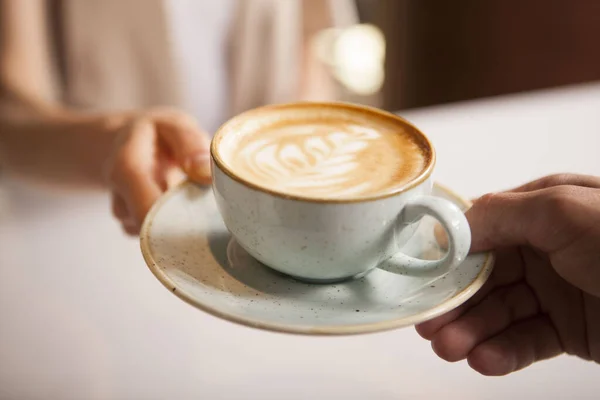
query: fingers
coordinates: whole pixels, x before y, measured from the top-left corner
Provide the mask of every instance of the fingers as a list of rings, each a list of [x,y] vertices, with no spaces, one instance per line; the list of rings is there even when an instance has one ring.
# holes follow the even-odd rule
[[[139,234],[140,230],[139,226],[133,222],[125,222],[121,224],[124,231],[124,232],[131,236],[135,236]]]
[[[151,114],[153,120],[155,124],[160,139],[165,142],[171,151],[176,161],[191,179],[199,183],[209,184],[211,178],[209,149],[210,141],[207,134],[201,130],[193,119],[186,114],[174,111],[163,111]]]
[[[132,174],[131,177],[130,183],[127,188],[122,189],[122,194],[127,200],[128,210],[129,208],[134,219],[134,223],[131,229],[135,234],[137,234],[147,214],[153,205],[163,192],[155,180],[145,174]]]
[[[198,183],[206,185],[210,184],[211,180],[211,163],[210,156],[207,152],[206,154],[200,154],[190,157],[183,161],[182,168],[190,179]]]
[[[510,192],[526,192],[538,190],[556,186],[567,185],[577,186],[591,188],[600,188],[600,177],[587,175],[571,174],[564,173],[566,174],[557,174],[546,176],[520,186],[509,191]]]
[[[557,186],[532,192],[488,194],[475,201],[473,205],[466,213],[472,232],[472,239],[471,250],[475,252],[516,245],[529,245],[547,253],[555,252],[572,242],[586,227],[581,225],[581,221],[576,223],[574,217],[582,213],[581,203],[592,196],[585,192],[592,189],[571,186]]]
[[[451,362],[467,359],[472,368],[485,375],[504,375],[526,367],[534,362],[555,356],[563,352],[560,340],[553,326],[546,317],[539,314],[539,305],[530,288],[524,284],[518,284],[513,286],[497,288],[478,304],[474,305],[451,322],[445,324],[431,337],[432,347],[438,356]],[[451,318],[451,312],[443,318]]]
[[[438,317],[417,325],[415,327],[418,334],[425,339],[432,340],[439,331],[447,325],[458,319],[476,305],[495,288],[496,284],[492,275],[486,283],[474,296],[458,307]]]
[[[118,188],[120,194],[115,194],[113,198],[113,213],[121,222],[125,231],[129,234],[135,235],[138,234],[145,217],[152,206],[162,193],[161,189],[156,182],[145,175],[136,175],[127,186]]]
[[[112,212],[114,216],[118,219],[122,221],[130,218],[126,203],[125,202],[122,197],[117,195],[113,192],[111,201],[112,205]]]
[[[439,331],[449,324],[461,317],[474,307],[492,291],[493,291],[496,286],[492,276],[488,281],[474,296],[458,307],[438,317],[422,323],[415,326],[417,333],[425,339],[432,340]]]
[[[524,266],[523,261],[518,252],[507,249],[502,249],[496,252],[496,266],[493,270],[491,275],[485,284],[475,295],[462,305],[451,311],[443,315],[418,325],[416,327],[417,332],[424,338],[428,340],[432,340],[436,333],[445,326],[454,321],[476,306],[492,292],[498,288],[512,285],[523,279],[524,273]]]
[[[524,368],[535,362],[550,358],[561,354],[563,350],[557,334],[550,321],[544,315],[521,322],[510,327],[498,335],[478,345],[468,356],[468,363],[475,370],[484,375],[493,376],[505,375]]]
[[[208,137],[199,129],[194,119],[181,112],[162,110],[149,111],[139,118],[122,127],[122,132],[115,144],[115,149],[108,163],[109,169],[108,179],[115,194],[113,201],[113,212],[122,222],[125,230],[132,235],[138,233],[145,217],[152,206],[164,191],[183,180],[182,169],[187,173],[188,177],[200,183],[209,184],[211,179]]]
[[[504,287],[497,289],[491,293],[479,304],[473,307],[461,317],[445,326],[436,333],[432,339],[432,347],[438,356],[452,362],[465,359],[477,345],[498,334],[516,322],[534,316],[538,311],[538,304],[536,298],[527,285],[522,283],[514,286]]]
[[[532,195],[528,193],[500,193],[486,195],[474,201],[472,207],[465,213],[471,229],[472,235],[471,252],[489,250],[494,248],[527,242],[527,226],[524,221],[536,210],[532,210]]]
[[[576,203],[592,197],[591,190],[600,188],[600,177],[571,174],[557,174],[544,177],[528,183],[506,192],[486,195],[474,201],[472,206],[466,213],[472,232],[472,240],[471,251],[475,252],[511,245],[531,245],[549,253],[557,250],[573,239],[572,235],[577,227],[566,233],[559,228],[568,228],[571,211],[581,208]]]
[[[126,202],[122,197],[114,193],[113,192],[111,201],[112,205],[112,210],[113,214],[121,223],[123,229],[127,234],[131,235],[135,235],[139,232],[139,228],[137,224],[128,211]]]
[[[109,177],[114,190],[119,197],[123,199],[131,221],[127,221],[126,231],[137,233],[148,211],[162,193],[162,189],[156,179],[154,170],[156,153],[156,148],[154,128],[152,124],[146,121],[140,121],[131,126],[127,140],[122,143],[118,149],[113,161]],[[114,205],[120,209],[122,205]]]
[[[448,312],[438,317],[428,321],[422,323],[415,326],[415,328],[418,334],[425,339],[432,340],[435,335],[441,329],[445,326],[454,321],[461,316],[470,309],[471,305],[466,303],[465,303],[455,309]]]
[[[185,174],[175,161],[165,155],[159,154],[155,162],[154,171],[154,177],[163,191],[166,191],[170,188],[176,186],[187,179]]]

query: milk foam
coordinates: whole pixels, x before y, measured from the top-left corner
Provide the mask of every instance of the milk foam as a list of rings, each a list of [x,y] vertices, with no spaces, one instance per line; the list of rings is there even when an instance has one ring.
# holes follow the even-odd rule
[[[349,198],[388,191],[412,179],[422,171],[426,160],[423,152],[410,134],[400,132],[398,128],[343,119],[321,119],[317,118],[262,125],[258,124],[240,130],[237,137],[228,144],[224,153],[227,164],[241,177],[263,187],[287,194],[323,198]]]
[[[355,126],[347,126],[345,130],[333,129],[328,125],[313,125],[283,128],[271,131],[269,135],[253,142],[239,151],[237,163],[243,163],[247,175],[252,175],[258,181],[269,186],[288,193],[296,193],[307,191],[314,195],[326,196],[333,195],[343,196],[356,195],[368,191],[374,182],[359,182],[352,172],[360,168],[359,155],[369,146],[369,142],[376,140],[381,136],[375,131]]]

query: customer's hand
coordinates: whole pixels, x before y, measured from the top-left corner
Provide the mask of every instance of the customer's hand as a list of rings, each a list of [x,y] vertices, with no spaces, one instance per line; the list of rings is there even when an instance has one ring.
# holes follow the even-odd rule
[[[174,185],[183,180],[185,175],[196,182],[206,184],[210,183],[209,138],[198,126],[193,118],[184,113],[172,110],[158,109],[135,115],[126,116],[123,122],[119,123],[119,132],[114,149],[107,165],[107,177],[112,190],[112,207],[114,215],[120,220],[125,231],[130,234],[137,234],[148,211],[161,194]]]
[[[565,353],[600,363],[600,177],[569,175],[555,175],[538,180],[508,192],[487,195],[475,201],[472,208],[466,214],[472,229],[472,251],[497,250],[496,264],[489,280],[471,300],[451,312],[417,326],[418,334],[431,341],[433,349],[441,358],[452,362],[466,359],[472,368],[485,375],[504,375],[526,367],[535,362]]]

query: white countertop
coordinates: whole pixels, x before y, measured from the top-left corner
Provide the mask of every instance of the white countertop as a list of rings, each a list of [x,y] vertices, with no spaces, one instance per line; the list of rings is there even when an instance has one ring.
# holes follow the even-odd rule
[[[306,337],[266,332],[231,324],[194,309],[164,289],[145,266],[136,240],[125,238],[110,216],[108,198],[103,194],[59,191],[13,182],[4,182],[0,191],[0,399],[278,399],[508,399],[570,399],[597,398],[600,388],[600,366],[563,356],[503,378],[485,378],[470,370],[465,363],[449,364],[435,357],[427,342],[410,329],[352,337]],[[436,179],[468,197],[506,188],[545,174],[567,171],[600,175],[600,83],[412,111],[403,113],[431,138],[438,151]]]

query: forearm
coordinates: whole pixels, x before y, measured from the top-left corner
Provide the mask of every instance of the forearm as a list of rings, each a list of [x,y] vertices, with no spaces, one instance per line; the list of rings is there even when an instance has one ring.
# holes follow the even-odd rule
[[[11,102],[3,102],[0,114],[0,162],[5,170],[12,174],[20,175],[49,182],[72,184],[82,184],[98,186],[103,184],[103,165],[108,156],[122,119],[118,117],[110,118],[100,115],[87,115],[63,109],[53,109]]]
[[[11,173],[55,182],[98,185],[102,183],[102,168],[117,133],[117,127],[105,116],[92,116],[64,108],[60,103],[60,86],[55,79],[52,49],[50,45],[47,8],[46,0],[30,0],[24,1],[0,0],[0,168]]]

